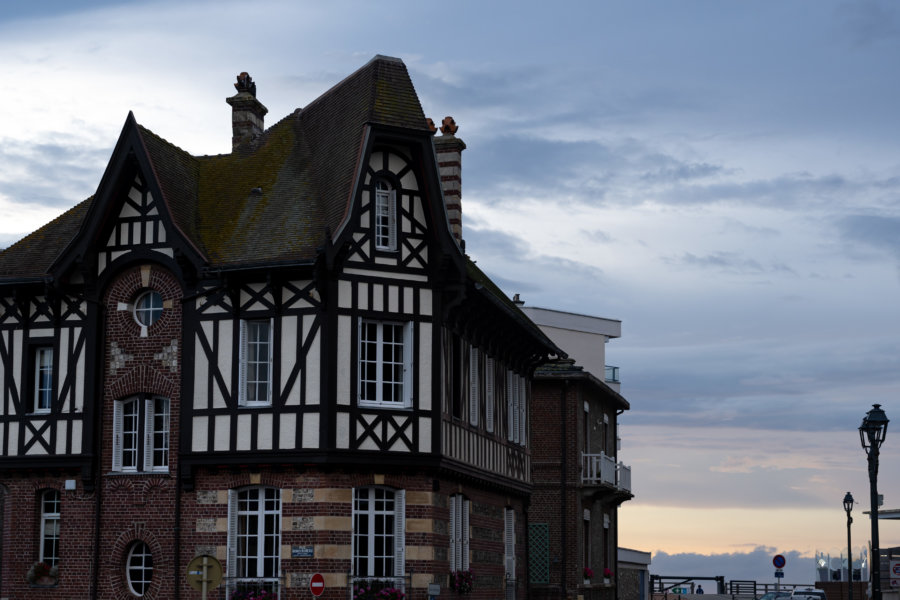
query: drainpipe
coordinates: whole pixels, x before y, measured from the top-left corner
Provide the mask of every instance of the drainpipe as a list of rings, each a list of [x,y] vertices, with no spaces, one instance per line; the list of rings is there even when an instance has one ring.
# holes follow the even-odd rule
[[[568,596],[567,589],[567,553],[568,549],[566,516],[568,511],[567,506],[567,450],[566,446],[567,436],[567,417],[566,404],[569,381],[564,379],[560,397],[560,413],[562,417],[562,423],[560,441],[562,459],[560,480],[561,502],[560,513],[561,543],[561,586],[564,597]]]

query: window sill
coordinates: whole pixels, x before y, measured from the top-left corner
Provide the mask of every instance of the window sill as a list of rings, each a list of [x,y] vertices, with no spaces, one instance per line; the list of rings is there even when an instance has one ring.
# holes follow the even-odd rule
[[[108,471],[105,476],[120,477],[156,477],[169,478],[172,476],[170,471]]]
[[[391,403],[368,402],[358,401],[357,406],[358,408],[373,409],[400,411],[412,411],[414,408],[410,405]]]

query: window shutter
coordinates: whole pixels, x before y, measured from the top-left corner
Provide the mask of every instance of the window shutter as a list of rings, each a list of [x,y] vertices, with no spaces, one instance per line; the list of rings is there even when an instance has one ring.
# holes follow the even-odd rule
[[[398,217],[397,202],[397,191],[392,189],[389,194],[388,211],[389,249],[395,250],[398,248],[397,241]]]
[[[504,537],[505,545],[505,559],[506,573],[508,578],[514,580],[515,578],[515,514],[513,509],[507,508],[505,511]]]
[[[519,397],[519,443],[523,446],[527,446],[527,393],[528,389],[527,380],[525,377],[519,377],[518,387]]]
[[[239,370],[238,391],[237,396],[239,405],[244,405],[246,402],[246,390],[247,384],[246,380],[247,372],[247,322],[242,319],[239,323]]]
[[[461,513],[462,513],[461,536],[462,546],[461,555],[461,568],[465,570],[469,568],[469,541],[470,537],[469,526],[470,500],[462,500]]]
[[[404,404],[407,408],[412,406],[414,379],[414,322],[408,322],[404,325],[403,358],[404,369],[403,378],[403,394]]]
[[[458,507],[459,495],[450,495],[450,554],[449,558],[450,562],[450,571],[457,571],[459,562],[458,556],[460,547],[459,542],[459,530]]]
[[[143,471],[153,471],[153,437],[154,413],[154,401],[151,397],[144,400],[144,433],[143,456]]]
[[[234,489],[228,489],[228,530],[227,534],[226,571],[228,577],[237,577],[237,543],[238,521],[238,491]]]
[[[274,365],[275,343],[275,337],[274,318],[269,319],[269,327],[268,338],[269,342],[268,347],[268,356],[267,360],[268,364],[268,374],[267,397],[266,399],[268,404],[272,404],[273,394],[273,377]]]
[[[122,401],[114,401],[113,428],[113,447],[111,471],[121,471],[122,457],[122,424],[123,416]]]
[[[514,373],[512,375],[511,403],[512,421],[512,440],[516,443],[520,443],[520,422],[521,418],[520,409],[520,379],[518,375]]]
[[[494,368],[494,362],[493,358],[485,356],[485,361],[485,416],[485,427],[488,432],[494,432],[494,381],[495,377]]]
[[[507,425],[508,441],[514,441],[516,431],[514,417],[515,412],[514,408],[515,394],[515,388],[514,384],[515,380],[515,374],[511,371],[507,371],[507,388],[506,392],[507,416]]]
[[[479,406],[479,368],[479,352],[477,347],[470,347],[469,362],[469,417],[470,423],[474,426],[478,426]]]
[[[395,490],[395,513],[394,524],[395,528],[394,535],[394,577],[402,577],[405,573],[405,566],[404,562],[405,552],[405,490]]]

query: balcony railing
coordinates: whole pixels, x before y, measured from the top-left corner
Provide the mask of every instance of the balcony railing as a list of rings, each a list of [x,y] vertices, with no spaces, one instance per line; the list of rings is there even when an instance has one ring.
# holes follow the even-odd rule
[[[583,453],[582,476],[582,483],[586,485],[600,485],[605,484],[627,492],[631,492],[631,468],[621,462],[616,463],[615,458],[608,456],[604,453],[596,454]]]
[[[619,367],[615,366],[605,365],[605,383],[620,383],[619,374]]]

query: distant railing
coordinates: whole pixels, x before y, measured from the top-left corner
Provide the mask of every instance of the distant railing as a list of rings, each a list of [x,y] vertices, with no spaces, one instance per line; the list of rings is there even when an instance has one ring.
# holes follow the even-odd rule
[[[594,454],[583,453],[582,476],[582,483],[588,485],[599,485],[603,484],[610,485],[625,491],[631,491],[631,468],[620,462],[617,464],[615,458],[608,456],[604,453]]]
[[[619,374],[619,367],[615,366],[605,365],[605,383],[620,383]]]

